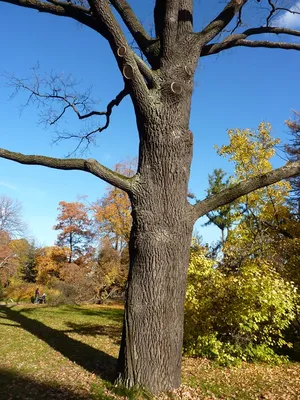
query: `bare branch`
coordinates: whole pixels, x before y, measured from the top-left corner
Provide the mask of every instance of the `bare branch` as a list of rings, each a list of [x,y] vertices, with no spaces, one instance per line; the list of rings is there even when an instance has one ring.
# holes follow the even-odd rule
[[[105,33],[102,26],[96,23],[96,22],[92,16],[90,9],[82,6],[74,4],[69,1],[57,1],[53,0],[49,1],[29,0],[0,0],[3,2],[27,8],[38,10],[40,12],[44,12],[58,16],[69,17],[95,30],[100,33],[105,37]]]
[[[256,176],[241,182],[230,188],[222,191],[199,202],[193,206],[194,210],[194,220],[196,220],[200,217],[215,209],[232,202],[238,198],[258,189],[275,183],[283,179],[287,179],[300,174],[300,162],[292,162],[294,163],[289,163],[282,167],[271,171],[267,173]]]
[[[290,50],[300,50],[300,44],[298,43],[275,42],[265,41],[255,41],[245,40],[241,40],[237,42],[236,42],[234,46],[240,46],[258,48],[256,47],[271,48],[281,49]]]
[[[87,146],[91,141],[91,136],[95,134],[103,131],[109,127],[111,115],[114,107],[119,105],[124,98],[129,94],[128,88],[124,87],[116,97],[110,101],[104,111],[91,110],[91,106],[96,102],[91,97],[90,88],[82,94],[77,93],[76,88],[76,83],[70,74],[65,79],[64,76],[50,74],[44,78],[41,78],[35,73],[33,83],[28,83],[26,79],[20,79],[8,74],[9,85],[15,89],[14,96],[20,89],[30,93],[29,97],[26,104],[22,108],[26,107],[30,102],[34,103],[38,102],[38,107],[41,106],[46,111],[40,113],[41,117],[41,122],[52,126],[58,122],[65,114],[68,110],[72,110],[80,120],[86,120],[92,117],[105,116],[105,123],[102,125],[94,124],[95,129],[89,129],[82,134],[72,134],[57,132],[58,137],[55,142],[65,139],[76,138],[80,139],[79,145],[77,146],[76,151],[86,140]],[[61,110],[58,110],[50,105],[52,103],[65,106]]]
[[[144,61],[135,53],[134,52],[134,57],[137,65],[141,73],[145,79],[147,83],[147,84],[150,89],[156,86],[156,82],[157,83],[154,75],[152,71]]]
[[[299,44],[295,43],[279,42],[275,42],[265,40],[263,41],[254,41],[244,40],[248,37],[253,35],[268,34],[277,34],[275,35],[283,34],[291,36],[300,37],[300,31],[288,28],[272,27],[265,26],[265,27],[252,28],[238,34],[232,34],[225,38],[222,42],[218,43],[213,43],[209,45],[204,46],[201,53],[201,56],[205,56],[218,53],[222,51],[230,48],[239,46],[254,47],[278,48],[281,49],[292,49],[299,50],[300,48]]]
[[[115,8],[121,17],[123,21],[135,40],[139,47],[143,50],[149,46],[152,41],[151,37],[147,33],[142,25],[137,18],[134,12],[126,0],[110,0],[110,4]]]
[[[138,57],[130,47],[120,26],[114,16],[107,0],[98,1],[96,0],[89,0],[89,3],[93,11],[93,14],[96,20],[105,27],[107,34],[107,39],[114,54],[120,70],[127,81],[129,86],[132,90],[135,99],[137,99],[140,107],[148,106],[147,100],[148,88],[143,76],[140,72],[135,60],[135,56]],[[121,57],[117,50],[121,48],[127,49]],[[124,73],[125,68],[130,68],[132,73],[129,76]]]
[[[115,172],[104,166],[94,159],[80,159],[76,158],[72,159],[62,159],[49,157],[38,155],[26,155],[0,148],[0,158],[8,159],[23,164],[44,166],[55,169],[68,170],[79,170],[88,172],[105,181],[110,184],[115,186],[131,194],[133,188],[134,178],[128,178],[119,173]]]
[[[26,226],[22,220],[21,214],[22,208],[21,204],[16,200],[14,200],[4,195],[0,195],[0,233],[7,232],[11,238],[16,238],[26,233]]]
[[[240,40],[232,42],[226,43],[222,45],[214,47],[207,46],[202,50],[201,56],[205,56],[209,55],[216,54],[224,50],[239,46],[250,47],[257,48],[255,47],[270,48],[282,49],[289,50],[300,50],[300,44],[294,43],[279,42],[261,41]]]
[[[270,12],[266,20],[266,23],[268,27],[269,25],[269,24],[273,16],[276,12],[276,7],[271,0],[268,0],[268,2],[271,8]]]
[[[232,29],[231,34],[233,34],[238,28],[238,27],[242,25],[242,12],[243,8],[239,8],[241,9],[238,12],[238,16],[236,24],[234,28]]]
[[[152,38],[146,31],[145,29],[138,19],[131,7],[126,0],[111,0],[110,3],[116,10],[118,12],[122,19],[142,53],[145,56],[152,67],[157,66],[157,40]]]
[[[93,142],[93,136],[98,133],[100,133],[109,127],[111,114],[114,106],[118,106],[124,98],[128,95],[128,91],[126,87],[107,105],[107,110],[102,112],[94,111],[87,114],[78,116],[81,120],[82,119],[88,118],[94,115],[106,115],[106,123],[103,125],[87,132],[80,134],[59,133],[56,141],[54,142],[56,143],[62,140],[71,139],[79,139],[78,145],[76,147],[70,154],[71,155],[76,153],[79,148],[80,148],[85,141],[86,144],[82,152],[86,150],[91,142]]]
[[[296,14],[300,15],[300,12],[295,10],[296,6],[297,5],[292,6],[290,9],[285,7],[277,7],[277,6],[272,0],[268,0],[268,2],[270,6],[270,12],[266,20],[266,25],[269,26],[274,16],[275,16],[281,11],[287,12],[292,14]]]
[[[133,55],[133,50],[128,51],[126,57],[120,59],[117,54],[117,48],[121,46],[125,46],[129,48],[128,44],[122,30],[111,11],[108,0],[103,0],[99,1],[95,0],[89,0],[90,8],[75,4],[70,1],[50,0],[41,1],[39,0],[0,0],[8,3],[29,8],[35,9],[41,12],[45,12],[56,15],[70,17],[90,27],[98,32],[106,39],[107,39],[113,51],[119,67],[120,71],[122,71],[124,63],[133,64],[133,67],[136,67],[135,73],[130,82],[129,87],[132,87],[134,94],[145,101],[145,92],[147,88],[146,84],[137,67]]]
[[[71,75],[66,76],[55,74],[46,75],[42,79],[36,72],[34,67],[34,75],[30,83],[29,79],[21,79],[9,74],[6,75],[8,80],[8,86],[13,87],[14,91],[12,97],[22,90],[30,94],[26,104],[21,107],[24,108],[31,103],[38,103],[38,106],[47,107],[48,101],[65,104],[64,109],[58,114],[52,109],[49,110],[47,119],[41,121],[53,126],[64,114],[67,109],[73,110],[77,115],[80,120],[86,117],[80,113],[88,111],[91,105],[95,103],[90,94],[91,90],[89,89],[80,95],[75,88],[77,84]],[[97,110],[93,113],[97,115]]]
[[[298,30],[291,29],[282,27],[274,27],[262,26],[264,27],[252,28],[248,29],[245,31],[241,33],[235,35],[231,35],[228,37],[224,39],[224,41],[228,41],[234,39],[244,39],[252,35],[267,34],[267,33],[279,35],[277,34],[284,34],[294,36],[300,36],[300,31]]]
[[[216,37],[218,34],[222,32],[225,27],[231,22],[234,17],[242,8],[248,0],[231,0],[217,17],[208,25],[200,32],[199,31],[198,35],[201,39],[202,43],[206,44]]]
[[[100,128],[99,129],[99,133],[100,132],[107,128],[109,124],[110,120],[110,117],[114,106],[118,106],[124,98],[128,95],[128,91],[126,87],[125,86],[116,97],[116,98],[111,101],[107,106],[107,107],[106,111],[92,111],[84,115],[81,115],[76,111],[77,114],[79,119],[83,119],[88,118],[95,115],[101,116],[105,115],[106,117],[106,122],[104,126]]]

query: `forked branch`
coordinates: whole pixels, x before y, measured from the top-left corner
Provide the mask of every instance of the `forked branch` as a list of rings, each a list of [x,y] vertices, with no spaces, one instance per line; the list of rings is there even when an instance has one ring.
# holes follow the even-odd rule
[[[0,0],[4,2],[27,8],[38,10],[39,12],[43,12],[59,16],[65,17],[69,17],[95,30],[101,34],[105,37],[105,31],[101,25],[97,24],[95,20],[92,15],[90,8],[85,7],[80,5],[74,4],[70,1],[59,1],[53,0],[49,1],[31,0]]]
[[[265,27],[250,28],[238,34],[233,34],[226,37],[222,42],[218,43],[214,43],[204,46],[201,53],[201,56],[205,56],[218,53],[222,51],[230,48],[239,46],[252,47],[278,48],[281,49],[290,49],[299,50],[300,48],[299,43],[278,42],[273,41],[261,40],[263,41],[255,40],[247,40],[248,37],[253,35],[268,34],[272,34],[277,35],[282,34],[296,37],[300,37],[300,31],[298,30],[286,28],[274,27],[265,26]]]
[[[83,149],[83,153],[87,149],[91,142],[93,142],[95,138],[93,137],[98,133],[100,133],[109,127],[110,122],[110,118],[114,106],[118,106],[121,102],[126,95],[127,97],[128,91],[126,87],[108,104],[106,111],[101,112],[97,111],[92,111],[86,114],[80,115],[76,110],[75,112],[78,116],[79,119],[85,119],[95,115],[100,117],[105,115],[106,119],[105,125],[99,126],[95,129],[86,131],[81,134],[65,133],[59,133],[55,142],[58,142],[62,140],[73,139],[79,139],[78,145],[76,147],[70,154],[75,154],[79,148],[81,148],[82,144],[85,143],[85,147]],[[62,113],[59,117],[60,118],[64,112],[66,108],[66,106]]]
[[[194,212],[194,219],[195,221],[202,216],[215,209],[232,202],[238,198],[258,189],[275,183],[283,179],[287,179],[300,174],[300,162],[291,162],[280,168],[274,170],[267,173],[256,176],[241,182],[230,188],[224,190],[199,202],[193,206]]]
[[[229,48],[240,46],[249,47],[257,47],[300,50],[300,46],[298,42],[293,43],[284,41],[273,41],[268,39],[258,40],[247,40],[250,35],[271,34],[277,35],[282,34],[296,37],[300,37],[300,31],[295,29],[291,29],[274,25],[284,24],[284,18],[287,14],[298,15],[300,16],[300,9],[297,4],[290,7],[281,7],[276,4],[276,1],[270,0],[265,0],[268,4],[268,9],[264,8],[265,16],[265,26],[262,26],[245,30],[244,32],[236,33],[237,28],[241,26],[241,13],[243,5],[247,2],[243,0],[232,0],[227,5],[220,15],[201,32],[198,34],[201,46],[204,44],[201,40],[203,33],[207,32],[210,40],[214,39],[212,35],[216,33],[220,34],[225,32],[226,23],[230,22],[230,18],[235,14],[236,7],[234,7],[234,3],[239,3],[238,8],[238,17],[237,22],[230,35],[229,35],[219,42],[211,43],[205,41],[206,45],[202,47],[201,56],[205,56],[218,53]]]
[[[128,88],[131,89],[135,99],[137,100],[137,103],[141,108],[149,106],[147,100],[148,89],[145,78],[137,65],[136,60],[137,56],[134,51],[130,47],[123,32],[112,11],[107,0],[88,0],[92,10],[94,18],[102,25],[104,26],[107,33],[107,39],[115,57],[120,71],[125,79],[128,83]]]
[[[151,38],[145,30],[143,26],[139,21],[136,16],[134,12],[126,0],[110,0],[110,4],[116,9],[128,29],[136,42],[142,51],[144,50],[151,44],[152,40]]]
[[[273,18],[276,17],[277,14],[282,11],[288,13],[295,15],[300,15],[299,9],[297,5],[297,3],[293,6],[291,8],[283,7],[278,7],[273,0],[268,0],[269,5],[270,7],[270,11],[268,16],[266,20],[266,25],[269,26]]]
[[[46,75],[43,79],[35,72],[31,83],[26,79],[21,79],[17,78],[12,75],[7,75],[9,82],[9,86],[14,88],[13,96],[21,90],[30,93],[27,102],[23,108],[32,103],[36,103],[39,108],[43,110],[40,114],[41,116],[41,122],[47,125],[54,125],[70,110],[75,113],[79,120],[86,120],[93,117],[105,117],[105,123],[101,125],[96,121],[94,125],[94,129],[88,128],[81,134],[72,133],[72,134],[58,132],[58,140],[73,138],[81,139],[76,149],[77,150],[85,140],[88,145],[95,134],[103,131],[109,127],[111,115],[114,107],[118,106],[121,102],[129,93],[128,88],[125,86],[115,98],[108,103],[106,110],[100,111],[91,109],[95,102],[91,96],[91,89],[86,90],[84,93],[78,93],[76,89],[76,84],[71,75],[66,77],[54,74]]]
[[[0,0],[8,3],[56,15],[72,18],[97,31],[108,41],[112,49],[118,64],[120,70],[124,75],[123,71],[124,65],[128,65],[134,72],[128,83],[128,88],[132,88],[134,93],[139,100],[145,100],[147,88],[144,78],[135,61],[134,52],[129,46],[122,30],[111,11],[109,0],[92,0],[86,1],[87,7],[68,0],[64,1],[56,0]],[[126,56],[121,59],[117,53],[118,48],[123,46],[128,49]],[[128,12],[134,15],[133,11],[129,12],[127,9],[127,18]]]
[[[201,40],[202,44],[207,44],[223,31],[228,24],[232,21],[236,14],[238,14],[242,8],[248,0],[231,0],[217,17],[200,32],[199,31],[198,35]]]
[[[134,179],[126,177],[104,166],[94,159],[80,159],[76,158],[70,159],[62,159],[49,157],[38,155],[26,155],[0,148],[0,158],[8,159],[22,164],[43,166],[55,169],[68,170],[79,170],[88,172],[105,181],[110,184],[115,186],[129,193],[132,191]]]

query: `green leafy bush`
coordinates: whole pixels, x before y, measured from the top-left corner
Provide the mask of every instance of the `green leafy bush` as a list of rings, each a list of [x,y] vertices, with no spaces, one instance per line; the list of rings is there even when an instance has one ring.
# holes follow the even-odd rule
[[[292,283],[286,281],[275,271],[271,267],[256,260],[247,261],[239,272],[227,274],[214,266],[214,261],[205,257],[204,251],[192,252],[190,264],[185,309],[185,323],[184,352],[191,356],[201,356],[216,360],[222,364],[230,364],[239,361],[257,361],[278,362],[280,358],[276,355],[273,348],[291,345],[285,341],[283,332],[288,327],[295,316],[295,299],[297,295],[296,290]]]

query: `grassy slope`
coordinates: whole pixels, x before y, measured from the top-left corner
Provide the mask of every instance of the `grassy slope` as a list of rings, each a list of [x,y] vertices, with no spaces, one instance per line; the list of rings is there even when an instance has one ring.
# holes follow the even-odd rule
[[[121,308],[96,306],[76,307],[19,306],[10,308],[0,307],[0,400],[36,400],[41,399],[84,400],[91,399],[104,400],[126,398],[124,392],[117,392],[109,383],[112,379],[119,347],[123,312]],[[218,368],[208,361],[202,360],[185,359],[183,365],[183,377],[184,385],[174,393],[160,396],[161,399],[244,399],[293,400],[300,399],[300,364],[289,364],[278,367],[270,367],[259,365],[245,365],[241,368]],[[134,398],[133,394],[128,394],[129,398]]]

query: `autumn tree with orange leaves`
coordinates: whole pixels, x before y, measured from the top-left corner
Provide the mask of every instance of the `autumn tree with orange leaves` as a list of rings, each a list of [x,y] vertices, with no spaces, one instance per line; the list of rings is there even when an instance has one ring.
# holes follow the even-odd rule
[[[69,250],[68,262],[71,263],[77,258],[86,254],[90,249],[92,241],[94,237],[93,222],[88,213],[88,208],[85,204],[78,202],[69,202],[61,201],[58,208],[59,212],[57,219],[58,223],[54,227],[55,230],[60,231],[57,240],[57,245],[61,247],[67,247]]]
[[[100,235],[104,238],[108,238],[115,249],[116,250],[122,251],[129,242],[130,232],[132,222],[130,201],[127,193],[115,187],[109,186],[106,191],[106,193],[103,198],[97,201],[93,206],[95,213],[95,218],[99,229]],[[135,159],[125,161],[115,165],[115,171],[129,177],[134,175],[134,171],[137,163]]]

